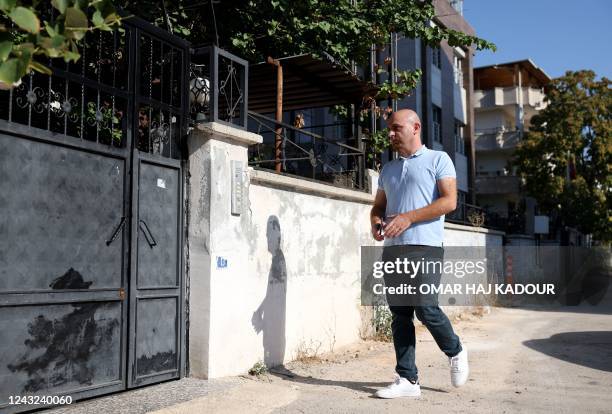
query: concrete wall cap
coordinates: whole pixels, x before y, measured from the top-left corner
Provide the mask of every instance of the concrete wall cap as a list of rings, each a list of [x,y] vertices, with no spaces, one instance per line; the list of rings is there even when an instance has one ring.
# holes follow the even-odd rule
[[[284,188],[295,191],[324,197],[358,202],[368,204],[372,204],[374,200],[374,196],[368,193],[334,186],[326,184],[288,176],[266,171],[249,168],[249,174],[253,183]]]
[[[263,142],[263,136],[235,127],[217,122],[207,122],[205,123],[200,123],[196,124],[195,128],[200,131],[204,132],[206,134],[214,136],[220,136],[228,140],[238,142],[238,143],[250,145],[259,144]]]
[[[531,240],[535,240],[535,237],[530,235],[520,234],[511,234],[506,236],[511,239],[522,239]]]
[[[465,225],[458,224],[449,222],[445,222],[445,228],[466,231],[471,232],[484,233],[494,235],[505,235],[504,231],[495,230],[481,227],[477,227]]]

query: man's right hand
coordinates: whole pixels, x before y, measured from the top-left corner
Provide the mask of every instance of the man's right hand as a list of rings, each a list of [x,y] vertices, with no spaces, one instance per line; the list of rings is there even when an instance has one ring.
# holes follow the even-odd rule
[[[372,223],[371,230],[373,238],[378,241],[383,241],[384,237],[381,233],[384,226],[383,222],[381,221],[377,221],[379,222]]]

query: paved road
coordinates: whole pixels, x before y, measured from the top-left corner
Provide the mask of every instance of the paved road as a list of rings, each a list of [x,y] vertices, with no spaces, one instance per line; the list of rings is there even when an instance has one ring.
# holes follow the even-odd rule
[[[417,352],[423,395],[417,399],[378,400],[371,396],[375,388],[386,385],[392,378],[394,362],[392,346],[386,343],[368,342],[346,349],[326,360],[289,364],[284,371],[257,379],[237,378],[224,380],[212,387],[205,381],[200,382],[200,392],[193,392],[191,397],[184,395],[173,402],[171,396],[159,397],[169,383],[141,390],[138,399],[130,392],[75,405],[55,413],[108,412],[139,413],[161,408],[156,414],[267,412],[290,413],[371,413],[375,412],[450,413],[462,412],[529,413],[612,412],[612,308],[572,307],[552,310],[496,309],[483,317],[471,317],[453,323],[470,351],[471,379],[465,387],[456,390],[450,384],[447,361],[425,329],[419,329]],[[156,396],[157,404],[144,404]],[[189,380],[192,387],[197,387],[195,380]],[[174,390],[181,382],[174,382]]]

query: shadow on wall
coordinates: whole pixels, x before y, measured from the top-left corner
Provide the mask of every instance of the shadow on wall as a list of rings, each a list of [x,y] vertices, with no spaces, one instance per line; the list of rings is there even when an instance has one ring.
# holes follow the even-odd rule
[[[286,337],[285,339],[286,321],[287,270],[284,254],[281,249],[281,230],[278,216],[269,216],[267,223],[267,238],[268,250],[272,255],[266,295],[262,302],[252,316],[252,325],[257,333],[263,332],[263,340],[264,356],[263,361],[268,368],[284,363]]]
[[[585,332],[566,332],[553,335],[549,338],[530,340],[522,342],[525,346],[555,358],[568,362],[603,371],[612,372],[612,331],[589,331]]]

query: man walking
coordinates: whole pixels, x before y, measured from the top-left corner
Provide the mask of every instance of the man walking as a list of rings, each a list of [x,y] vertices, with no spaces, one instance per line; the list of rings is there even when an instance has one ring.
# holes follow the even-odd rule
[[[379,241],[385,240],[385,250],[390,251],[389,246],[400,246],[412,259],[419,257],[429,260],[441,261],[443,253],[444,215],[456,209],[456,173],[450,157],[444,152],[429,149],[421,143],[421,124],[418,116],[413,110],[403,109],[392,114],[387,121],[391,146],[401,157],[386,164],[380,174],[377,192],[371,214],[372,236]],[[391,385],[376,392],[378,398],[415,397],[421,394],[415,361],[415,348],[416,340],[413,319],[414,314],[428,329],[439,347],[449,358],[452,385],[458,387],[466,383],[469,374],[467,350],[455,333],[448,318],[437,305],[411,306],[397,306],[390,302],[390,310],[392,314],[392,332],[397,364],[395,381]]]

